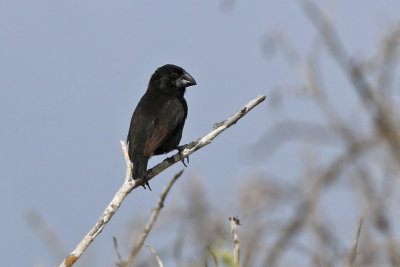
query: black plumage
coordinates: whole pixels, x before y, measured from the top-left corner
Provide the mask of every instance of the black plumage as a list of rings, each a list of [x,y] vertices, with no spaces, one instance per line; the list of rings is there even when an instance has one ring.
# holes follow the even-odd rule
[[[133,113],[127,138],[129,155],[130,159],[133,164],[132,179],[145,178],[148,160],[152,156],[166,153],[178,148],[187,114],[188,109],[186,101],[184,97],[186,87],[196,85],[196,80],[182,68],[171,64],[167,64],[157,69],[150,79],[148,87],[146,92],[140,100]]]

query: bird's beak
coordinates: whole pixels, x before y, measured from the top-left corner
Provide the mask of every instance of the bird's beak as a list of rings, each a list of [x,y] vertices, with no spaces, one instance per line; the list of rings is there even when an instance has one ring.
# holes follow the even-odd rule
[[[197,84],[193,77],[188,73],[185,71],[183,75],[178,79],[176,83],[178,87],[188,87]]]

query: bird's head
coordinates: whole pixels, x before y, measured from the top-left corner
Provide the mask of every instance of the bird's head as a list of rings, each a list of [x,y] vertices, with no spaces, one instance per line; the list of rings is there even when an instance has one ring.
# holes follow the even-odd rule
[[[168,94],[179,96],[183,96],[184,92],[185,92],[185,88],[197,84],[193,77],[182,68],[178,66],[170,64],[167,64],[157,69],[150,79],[149,86],[149,90],[154,90],[161,91]]]

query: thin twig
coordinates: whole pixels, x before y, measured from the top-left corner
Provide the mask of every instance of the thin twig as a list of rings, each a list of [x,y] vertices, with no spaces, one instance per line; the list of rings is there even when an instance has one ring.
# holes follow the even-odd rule
[[[147,224],[135,246],[131,251],[131,252],[127,259],[122,260],[118,265],[122,267],[123,266],[131,266],[131,265],[137,254],[140,250],[144,244],[144,243],[154,224],[160,212],[163,207],[165,199],[168,193],[172,186],[178,178],[182,175],[183,171],[182,169],[179,173],[177,173],[165,187],[160,195],[158,203],[156,207],[152,209],[151,215]]]
[[[324,40],[333,58],[338,64],[354,87],[366,109],[371,115],[377,131],[388,144],[395,159],[400,162],[400,136],[394,115],[396,111],[389,98],[383,93],[374,89],[364,74],[361,65],[356,63],[348,54],[335,29],[323,13],[313,1],[303,0],[299,0],[300,5],[306,14],[318,30],[321,36]]]
[[[236,266],[239,266],[239,255],[240,249],[238,235],[237,230],[237,226],[240,225],[240,222],[238,218],[236,217],[229,217],[229,219],[231,223],[231,228],[233,243],[233,250],[234,262]]]
[[[159,265],[159,267],[164,267],[164,266],[156,250],[148,244],[146,243],[143,244],[147,247],[148,247],[153,254],[157,261]]]
[[[121,140],[121,144],[127,165],[125,181],[98,220],[95,225],[68,256],[60,263],[59,267],[70,267],[79,259],[93,241],[101,232],[105,226],[117,210],[130,191],[144,183],[144,179],[131,180],[131,164],[128,155],[125,142]],[[146,172],[146,179],[149,180],[177,162],[181,160],[181,156],[184,158],[210,143],[215,137],[234,124],[256,106],[265,100],[266,97],[263,95],[258,96],[226,120],[221,123],[218,123],[214,129],[203,137],[194,142],[190,143],[182,152],[166,159],[151,169]]]
[[[50,224],[44,220],[40,213],[35,210],[30,210],[26,215],[27,222],[32,229],[39,237],[43,242],[57,261],[59,257],[62,257],[66,252],[61,242],[59,237]]]
[[[347,167],[363,153],[365,153],[375,147],[377,144],[376,140],[371,140],[367,139],[365,140],[359,140],[350,145],[344,153],[335,158],[331,163],[315,180],[307,193],[305,198],[296,209],[295,216],[283,228],[278,239],[273,247],[269,249],[263,266],[274,266],[291,239],[298,234],[301,228],[305,225],[307,220],[312,217],[315,207],[318,203],[321,196],[322,189],[337,180]]]
[[[122,259],[120,252],[119,251],[117,240],[117,238],[115,237],[113,237],[114,247],[115,250],[119,261],[120,263]]]
[[[178,153],[173,156],[166,159],[162,162],[154,167],[150,169],[146,172],[146,178],[149,180],[163,171],[167,168],[176,163],[181,161],[181,156],[185,158],[196,151],[209,144],[221,133],[234,124],[256,106],[265,100],[266,96],[264,95],[259,95],[248,103],[243,107],[236,112],[230,117],[224,121],[219,123],[214,124],[213,130],[201,138],[200,138],[194,142],[189,143],[189,145],[183,150],[181,154]],[[142,184],[141,178],[135,181],[140,181]],[[136,187],[140,185],[134,186]]]
[[[352,267],[356,259],[357,255],[357,249],[360,235],[364,219],[365,215],[364,213],[361,217],[358,228],[356,236],[354,243],[352,247],[351,253],[349,258],[348,267]]]

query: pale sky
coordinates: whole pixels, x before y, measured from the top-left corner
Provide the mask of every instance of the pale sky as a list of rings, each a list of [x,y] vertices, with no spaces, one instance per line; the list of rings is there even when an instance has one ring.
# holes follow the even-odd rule
[[[268,108],[268,93],[277,86],[298,84],[302,81],[295,71],[280,56],[264,57],[259,44],[266,34],[278,31],[283,32],[301,54],[305,55],[316,32],[295,1],[237,1],[233,9],[227,10],[221,9],[221,1],[125,1],[52,1],[0,0],[0,125],[0,200],[2,204],[0,266],[31,266],[42,263],[46,266],[58,263],[26,222],[26,213],[31,210],[38,212],[57,232],[66,250],[70,252],[95,222],[123,181],[125,172],[125,163],[121,154],[119,140],[126,138],[132,111],[146,88],[149,78],[156,68],[167,63],[173,63],[186,69],[196,80],[198,85],[188,88],[186,95],[189,111],[182,139],[182,144],[194,140],[208,132],[214,123],[223,120],[257,95],[266,94],[267,100],[208,146],[192,155],[182,180],[197,176],[201,177],[210,198],[227,207],[223,216],[239,215],[229,204],[235,196],[237,186],[247,174],[265,170],[291,177],[299,162],[288,149],[283,149],[276,156],[266,161],[249,158],[248,150],[277,120],[297,115],[310,120],[319,120],[313,114],[313,109],[292,99],[288,100],[292,108],[277,113]],[[351,53],[362,58],[371,54],[386,27],[399,20],[400,2],[393,0],[381,1],[367,0],[339,1],[318,1],[337,25],[339,33]],[[124,235],[128,220],[137,214],[149,214],[167,180],[183,167],[178,163],[151,182],[152,192],[139,189],[134,191],[89,250],[92,263],[96,266],[112,266],[116,260],[111,237]],[[179,181],[174,188],[175,195],[183,190],[189,181]],[[345,82],[339,80],[333,97],[340,98],[340,89]],[[351,98],[342,101],[345,108],[352,104]],[[164,157],[153,158],[150,165],[160,162]],[[84,258],[75,266],[85,266]],[[180,198],[171,194],[170,201]],[[339,71],[331,66],[333,74]]]

